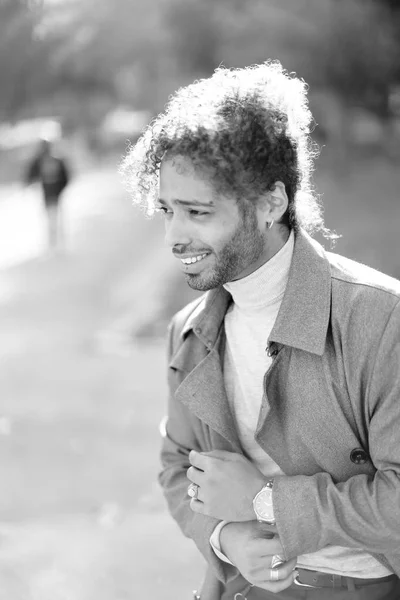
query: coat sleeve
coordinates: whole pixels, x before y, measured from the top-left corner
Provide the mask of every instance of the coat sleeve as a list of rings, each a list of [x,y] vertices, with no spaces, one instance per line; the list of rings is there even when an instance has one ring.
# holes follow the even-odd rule
[[[225,583],[236,577],[238,573],[236,568],[220,560],[213,551],[210,542],[210,538],[219,521],[213,518],[193,512],[190,507],[190,499],[187,494],[189,482],[186,475],[186,471],[190,466],[189,453],[193,448],[201,452],[199,441],[191,424],[193,418],[188,413],[188,409],[175,399],[174,392],[173,378],[170,373],[169,382],[168,419],[162,444],[161,455],[162,470],[159,476],[159,480],[166,498],[171,515],[175,519],[184,535],[194,541],[206,561],[210,565],[218,579]],[[169,359],[172,355],[174,343],[174,322],[169,326]]]
[[[329,474],[324,472],[309,476],[281,476],[274,479],[273,502],[277,528],[287,559],[306,553],[311,553],[330,545],[338,545],[351,548],[359,548],[371,553],[382,554],[398,553],[400,545],[400,309],[400,300],[392,311],[382,335],[375,358],[375,363],[370,366],[366,398],[370,418],[369,429],[369,450],[372,462],[377,470],[373,476],[362,474],[352,477],[345,482],[335,483]]]

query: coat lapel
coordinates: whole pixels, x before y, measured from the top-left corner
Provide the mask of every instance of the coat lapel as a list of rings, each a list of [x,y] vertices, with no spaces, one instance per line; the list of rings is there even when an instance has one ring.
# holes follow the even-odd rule
[[[228,441],[235,451],[242,452],[235,425],[226,394],[220,356],[220,351],[224,333],[222,332],[217,343],[210,352],[206,352],[206,348],[199,343],[198,356],[190,356],[183,348],[188,340],[182,345],[182,352],[177,355],[171,365],[175,368],[179,367],[189,373],[178,388],[175,394],[176,399],[184,404],[194,415]],[[202,353],[201,361],[196,363]]]
[[[330,266],[323,248],[301,229],[296,235],[293,256],[286,289],[276,321],[269,337],[269,342],[274,342],[303,350],[321,356],[324,351],[330,315],[331,291],[331,277]]]

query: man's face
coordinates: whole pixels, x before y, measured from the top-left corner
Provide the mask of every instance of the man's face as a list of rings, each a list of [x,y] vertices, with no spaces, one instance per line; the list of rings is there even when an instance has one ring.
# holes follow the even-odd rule
[[[233,198],[217,195],[208,180],[196,174],[190,162],[180,157],[163,161],[160,172],[160,188],[158,208],[165,213],[166,240],[179,260],[189,286],[196,290],[205,291],[250,274],[266,261],[265,250],[265,241],[262,221],[258,216],[257,209],[249,205],[246,211],[240,209],[238,204]]]

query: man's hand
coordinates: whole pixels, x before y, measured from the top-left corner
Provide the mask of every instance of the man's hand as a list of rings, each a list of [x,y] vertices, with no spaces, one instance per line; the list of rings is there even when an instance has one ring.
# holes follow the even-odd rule
[[[256,586],[274,593],[279,592],[291,586],[297,574],[294,570],[296,566],[297,558],[292,559],[273,569],[271,567],[272,560],[274,555],[284,556],[283,549],[278,536],[274,536],[264,528],[263,524],[254,521],[242,523],[229,523],[222,528],[220,535],[221,550],[229,559],[247,581]]]
[[[261,489],[265,483],[265,477],[255,466],[242,455],[219,450],[206,453],[190,452],[189,457],[192,466],[188,469],[187,474],[188,479],[199,486],[197,500],[191,499],[191,507],[193,511],[217,518],[222,520],[236,522],[254,520],[255,516],[252,503],[254,497]]]

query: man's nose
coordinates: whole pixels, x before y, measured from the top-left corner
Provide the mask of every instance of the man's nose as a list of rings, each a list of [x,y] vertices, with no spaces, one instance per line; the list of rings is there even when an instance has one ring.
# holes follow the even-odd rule
[[[165,240],[166,244],[172,248],[179,245],[186,245],[191,242],[191,238],[189,229],[185,220],[175,215],[173,215],[170,220],[166,221],[166,227]]]

